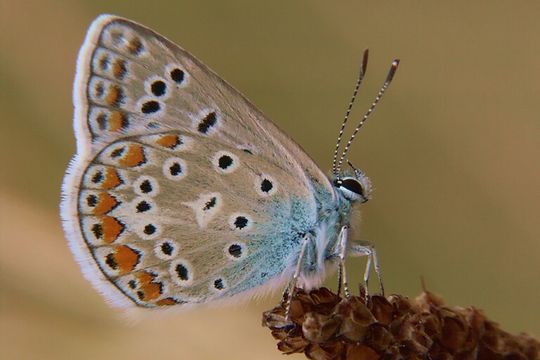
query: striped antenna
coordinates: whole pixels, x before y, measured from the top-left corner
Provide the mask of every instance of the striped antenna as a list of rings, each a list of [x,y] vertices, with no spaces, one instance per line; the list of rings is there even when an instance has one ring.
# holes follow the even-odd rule
[[[383,85],[379,91],[375,99],[368,110],[360,121],[355,129],[346,145],[335,170],[334,174],[339,174],[343,161],[345,158],[356,135],[367,119],[373,111],[383,96],[388,87],[392,81],[399,64],[399,58],[393,61],[390,69],[386,79]]]
[[[333,162],[332,169],[333,173],[337,178],[338,174],[337,161],[338,153],[342,138],[343,133],[356,97],[361,83],[365,75],[367,68],[367,64],[368,60],[369,50],[365,49],[363,53],[363,57],[359,73],[353,93],[352,97],[349,104],[341,127],[339,133],[337,140],[333,158]]]
[[[355,173],[359,171],[348,159],[347,161],[348,165],[352,168]]]

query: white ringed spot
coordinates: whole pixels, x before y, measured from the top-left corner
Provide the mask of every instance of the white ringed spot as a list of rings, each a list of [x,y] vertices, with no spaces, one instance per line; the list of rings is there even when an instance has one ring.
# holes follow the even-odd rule
[[[219,151],[212,157],[211,161],[213,165],[215,170],[220,173],[227,174],[234,172],[240,165],[240,162],[238,157],[232,153],[225,151]]]
[[[178,88],[187,86],[189,81],[189,77],[187,73],[183,67],[178,64],[171,63],[166,66],[164,75],[166,79],[168,79]]]
[[[274,178],[266,174],[262,174],[255,177],[254,185],[256,191],[260,196],[264,197],[268,197],[274,195],[278,189],[278,185]]]
[[[147,219],[143,218],[136,222],[131,226],[134,226],[136,234],[143,240],[151,240],[155,239],[161,235],[162,229],[161,225],[154,221]]]
[[[249,230],[252,226],[252,219],[247,214],[241,213],[234,213],[229,217],[229,221],[228,222],[231,229],[237,231],[244,231]]]
[[[194,212],[197,223],[201,229],[206,227],[206,226],[215,216],[220,211],[223,202],[222,197],[220,193],[215,192],[213,193],[206,193],[200,194],[197,200],[190,202],[184,202],[183,204],[192,208]]]
[[[169,268],[170,275],[173,282],[180,286],[189,286],[193,283],[194,275],[191,264],[187,260],[183,259],[179,259],[172,262]]]
[[[160,76],[154,75],[145,80],[144,87],[147,95],[158,98],[162,100],[168,99],[170,97],[172,90],[172,84],[166,79]]]
[[[162,167],[162,170],[165,177],[171,180],[177,181],[183,179],[187,174],[187,163],[183,159],[176,157],[172,157],[165,160]]]
[[[143,196],[148,196],[153,197],[159,193],[159,185],[156,179],[147,175],[143,175],[138,178],[133,184],[133,189],[136,194]]]
[[[219,276],[210,281],[209,287],[211,291],[217,292],[221,292],[227,289],[228,286],[226,280],[221,276]]]
[[[247,255],[247,246],[242,242],[235,242],[237,241],[229,243],[224,249],[224,252],[227,257],[232,260],[237,261],[246,257]]]
[[[149,197],[143,196],[139,196],[132,200],[131,204],[132,210],[132,214],[141,214],[148,215],[155,214],[157,211],[157,206],[153,200]]]
[[[179,247],[177,243],[170,239],[163,239],[158,241],[154,247],[154,254],[160,259],[165,261],[170,260],[177,257],[179,251]]]
[[[214,133],[220,126],[222,121],[221,116],[216,110],[212,109],[206,109],[196,114],[191,114],[189,115],[192,121],[194,129],[197,133],[204,135],[210,135]]]
[[[160,99],[153,97],[145,96],[138,101],[136,107],[137,111],[139,111],[142,116],[150,117],[155,118],[153,117],[158,117],[166,113],[166,104]]]

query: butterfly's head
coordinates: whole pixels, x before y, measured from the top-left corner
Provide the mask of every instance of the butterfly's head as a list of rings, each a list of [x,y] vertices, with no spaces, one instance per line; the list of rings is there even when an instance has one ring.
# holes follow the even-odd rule
[[[367,176],[359,169],[353,168],[353,171],[349,174],[344,174],[344,176],[336,178],[334,181],[334,185],[344,198],[351,202],[359,201],[363,203],[367,202],[370,198],[372,189],[371,182]]]

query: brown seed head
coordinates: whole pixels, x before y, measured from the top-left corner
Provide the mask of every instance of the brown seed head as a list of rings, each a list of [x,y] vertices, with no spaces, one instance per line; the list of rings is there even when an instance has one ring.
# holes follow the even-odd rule
[[[263,326],[270,328],[272,335],[278,342],[278,349],[285,354],[304,353],[308,359],[364,359],[368,360],[385,359],[431,359],[435,360],[452,359],[488,359],[523,360],[540,358],[540,342],[526,334],[512,335],[500,329],[497,323],[490,320],[480,311],[474,307],[466,308],[445,306],[442,298],[426,291],[412,301],[401,295],[392,295],[386,298],[381,296],[367,296],[353,296],[348,299],[343,299],[326,288],[322,288],[307,292],[297,288],[291,304],[291,320],[285,318],[285,302],[263,314]]]

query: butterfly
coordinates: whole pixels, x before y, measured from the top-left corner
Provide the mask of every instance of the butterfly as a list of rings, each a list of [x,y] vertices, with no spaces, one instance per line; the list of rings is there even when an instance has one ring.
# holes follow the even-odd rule
[[[69,245],[85,276],[112,305],[123,307],[136,306],[148,308],[195,305],[252,296],[289,283],[289,290],[299,281],[307,288],[320,285],[328,268],[338,264],[342,281],[347,292],[344,259],[347,254],[368,256],[369,263],[376,258],[372,245],[348,243],[348,230],[351,211],[354,205],[369,200],[371,186],[367,177],[352,165],[342,171],[342,165],[355,135],[390,83],[399,62],[394,61],[387,79],[375,101],[356,129],[339,160],[337,155],[346,122],[367,65],[367,50],[364,54],[361,72],[336,145],[332,176],[327,176],[301,148],[237,91],[188,52],[150,29],[124,18],[103,14],[92,23],[79,53],[73,90],[74,122],[77,151],[66,172],[62,190],[61,215]]]

